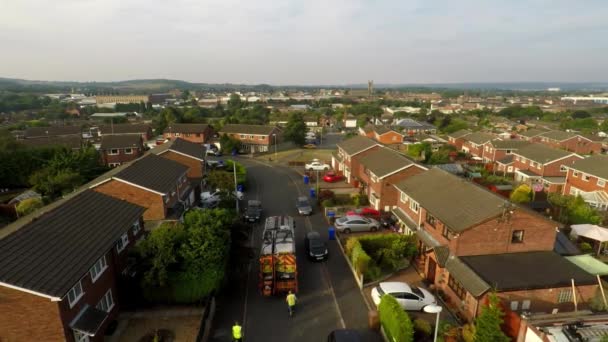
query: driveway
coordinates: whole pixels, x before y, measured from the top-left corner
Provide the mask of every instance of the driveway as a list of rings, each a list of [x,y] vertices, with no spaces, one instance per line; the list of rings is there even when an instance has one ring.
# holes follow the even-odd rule
[[[328,247],[330,254],[328,262],[310,263],[305,256],[303,240],[306,232],[317,231],[327,238],[328,225],[318,209],[309,217],[296,216],[295,201],[298,195],[307,195],[308,191],[299,175],[290,168],[279,166],[271,167],[261,162],[245,158],[238,158],[247,167],[249,184],[247,195],[249,199],[258,199],[262,201],[264,216],[279,215],[292,215],[296,220],[296,249],[299,285],[298,304],[294,318],[289,318],[284,296],[265,298],[258,291],[258,266],[256,261],[259,250],[262,224],[253,225],[252,245],[256,255],[249,265],[243,265],[246,270],[236,281],[230,282],[218,299],[218,306],[212,337],[212,341],[230,341],[230,329],[236,319],[242,324],[246,341],[324,341],[332,330],[342,328],[360,329],[372,335],[371,341],[380,341],[378,334],[367,331],[367,319],[368,309],[336,242],[329,240]]]

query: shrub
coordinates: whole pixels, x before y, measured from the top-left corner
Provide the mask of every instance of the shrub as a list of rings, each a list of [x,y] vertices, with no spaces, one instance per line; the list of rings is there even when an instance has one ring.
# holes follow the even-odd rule
[[[417,341],[424,340],[433,334],[433,330],[431,324],[427,321],[423,319],[415,319],[413,322],[413,326],[415,333],[415,340]]]
[[[42,207],[44,205],[42,199],[38,198],[29,198],[24,200],[17,204],[16,209],[16,211],[19,217],[27,215]]]
[[[590,243],[586,242],[580,242],[578,246],[582,253],[585,254],[591,253],[593,252],[593,248]]]
[[[335,203],[334,203],[333,199],[328,199],[321,201],[321,205],[326,208],[334,206]]]
[[[462,340],[465,342],[474,342],[475,330],[474,325],[472,324],[467,324],[463,326],[462,331]]]
[[[353,196],[352,194],[350,199],[352,204],[357,207],[367,205],[369,202],[368,198],[366,195],[362,194],[354,194]]]
[[[359,243],[352,250],[351,260],[356,270],[365,275],[368,269],[371,259],[369,255],[363,249]]]
[[[378,307],[380,322],[387,336],[389,341],[411,342],[414,341],[414,329],[410,318],[406,312],[401,307],[394,297],[384,295],[381,299],[380,303]]]
[[[593,311],[607,311],[608,309],[605,305],[602,296],[601,291],[598,286],[595,291],[594,295],[590,302],[590,306]],[[603,285],[605,288],[605,283]]]
[[[334,201],[335,197],[335,193],[333,191],[329,190],[323,190],[318,193],[318,198],[319,202],[323,203],[326,200],[330,200]]]

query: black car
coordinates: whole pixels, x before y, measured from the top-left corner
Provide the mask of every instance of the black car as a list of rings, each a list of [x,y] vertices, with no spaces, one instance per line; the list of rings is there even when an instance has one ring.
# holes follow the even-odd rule
[[[362,336],[358,331],[351,329],[338,329],[333,331],[328,335],[327,342],[363,342]]]
[[[308,232],[305,238],[305,245],[308,256],[312,260],[324,260],[328,258],[328,249],[326,243],[322,241],[319,233],[315,232]]]
[[[249,200],[246,208],[243,215],[243,220],[249,222],[259,222],[261,217],[262,212],[262,208],[261,201],[253,200]]]

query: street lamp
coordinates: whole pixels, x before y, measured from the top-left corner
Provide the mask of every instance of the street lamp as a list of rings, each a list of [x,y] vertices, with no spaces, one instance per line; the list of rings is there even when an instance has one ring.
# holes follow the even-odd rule
[[[434,340],[432,341],[436,342],[437,340],[438,329],[440,314],[442,310],[441,306],[434,304],[430,304],[432,305],[428,305],[423,308],[423,311],[429,313],[435,313],[436,315],[436,321],[434,335]]]
[[[276,162],[277,156],[277,138],[275,133],[272,134],[272,136],[274,137],[274,141],[275,159]]]

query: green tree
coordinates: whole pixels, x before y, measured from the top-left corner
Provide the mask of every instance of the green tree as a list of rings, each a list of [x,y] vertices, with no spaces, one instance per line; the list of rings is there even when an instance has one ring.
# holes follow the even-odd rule
[[[532,188],[526,184],[523,184],[519,186],[514,190],[513,191],[510,196],[510,200],[515,203],[527,203],[531,201],[533,196]]]
[[[178,251],[185,237],[185,232],[181,224],[164,223],[152,231],[137,247],[137,252],[143,261],[141,266],[145,269],[143,281],[146,286],[161,287],[168,285],[169,275],[172,269],[174,269],[179,260],[178,257]]]
[[[459,119],[451,119],[449,124],[446,126],[442,128],[443,132],[448,133],[452,133],[457,131],[460,130],[469,128],[469,126],[467,122],[463,120]]]
[[[389,341],[413,342],[414,338],[414,328],[411,320],[409,316],[401,307],[395,298],[389,295],[383,295],[381,299],[378,309],[381,323],[387,336]]]
[[[44,205],[42,199],[38,198],[29,198],[20,202],[16,207],[16,211],[18,216],[21,217],[29,214],[40,208]]]
[[[242,107],[243,105],[242,101],[241,100],[240,95],[234,93],[232,94],[231,94],[227,103],[227,107],[228,111],[233,112]]]
[[[239,140],[232,138],[225,134],[220,137],[220,144],[221,148],[224,153],[230,153],[233,151],[239,151],[241,147],[241,143]]]
[[[499,305],[499,300],[496,294],[492,293],[488,296],[489,302],[487,305],[482,307],[481,312],[475,321],[474,337],[474,341],[481,342],[485,342],[489,341],[496,342],[509,342],[510,338],[504,334],[504,333],[501,329],[504,314]]]
[[[572,113],[571,115],[572,119],[580,119],[587,118],[591,117],[591,114],[588,112],[584,110],[577,110],[573,112]]]
[[[432,152],[431,156],[428,159],[427,163],[432,165],[441,164],[445,164],[450,162],[449,153],[449,152],[445,150],[441,150],[436,152]]]
[[[233,172],[232,174],[232,169],[224,171],[225,170],[213,170],[209,172],[207,177],[207,181],[210,186],[215,189],[219,189],[229,191],[231,192],[235,190],[234,179]]]
[[[408,145],[407,154],[412,158],[420,160],[420,159],[425,160],[431,156],[431,147],[430,143],[426,142],[422,142],[424,143],[420,143],[412,144]]]
[[[600,224],[602,221],[602,217],[597,210],[588,205],[581,196],[562,195],[555,193],[548,194],[548,200],[558,211],[558,221],[569,224],[582,224],[586,223],[595,224]]]
[[[307,129],[306,125],[304,121],[302,113],[298,112],[293,112],[290,116],[283,133],[284,138],[288,141],[300,146],[305,144],[305,140]]]
[[[48,167],[34,173],[30,178],[30,182],[34,190],[53,199],[70,192],[83,183],[83,177],[74,171],[69,169],[64,169],[58,170]]]

